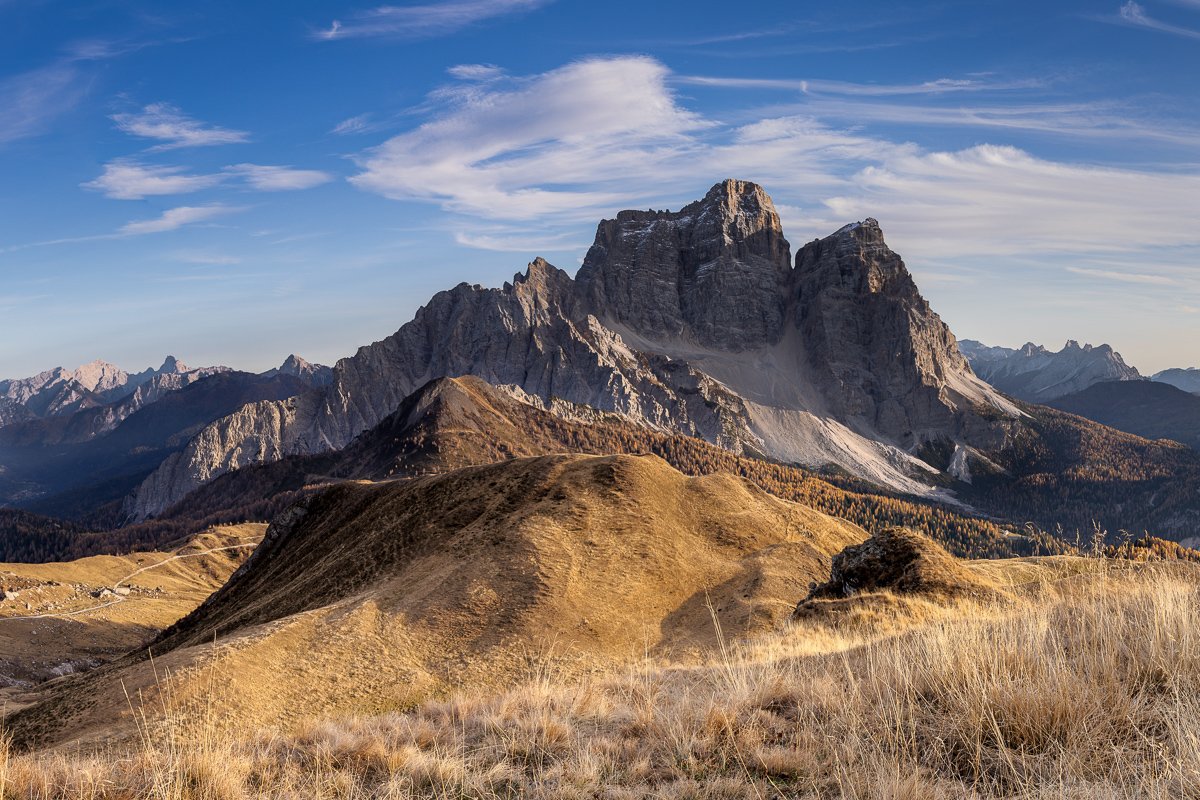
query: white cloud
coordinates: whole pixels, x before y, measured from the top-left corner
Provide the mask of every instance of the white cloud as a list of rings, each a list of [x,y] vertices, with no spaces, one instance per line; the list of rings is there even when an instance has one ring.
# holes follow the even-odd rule
[[[0,144],[36,135],[42,132],[51,121],[74,107],[84,93],[77,71],[68,65],[56,65],[0,79]]]
[[[475,85],[470,92],[442,92],[437,98],[448,106],[432,120],[364,154],[359,161],[364,171],[350,180],[360,187],[389,197],[438,199],[455,209],[484,216],[525,219],[554,210],[589,208],[618,201],[630,192],[623,171],[643,162],[656,163],[691,140],[685,135],[708,126],[701,118],[678,107],[665,83],[667,70],[647,57],[582,61],[529,79],[486,90]],[[567,185],[582,181],[594,185],[574,191]]]
[[[491,251],[524,253],[528,254],[561,251],[583,251],[588,246],[586,242],[581,242],[574,234],[541,234],[533,233],[517,235],[507,235],[495,232],[471,232],[461,231],[454,234],[456,244],[472,248]]]
[[[315,34],[315,38],[326,40],[373,37],[384,37],[409,40],[434,37],[450,34],[481,21],[505,15],[531,11],[547,4],[553,0],[449,0],[422,5],[400,6],[383,6],[359,13],[343,21],[335,19],[328,28]]]
[[[166,103],[155,103],[144,107],[141,112],[116,114],[112,118],[120,130],[133,136],[158,140],[163,143],[153,148],[160,150],[188,147],[207,146],[243,143],[250,139],[247,132],[211,126],[187,116],[174,106]]]
[[[951,93],[1002,91],[1029,88],[1040,85],[1037,81],[990,82],[973,79],[958,79],[944,78],[913,84],[865,84],[841,81],[813,79],[781,79],[737,77],[737,78],[691,75],[675,77],[676,82],[683,84],[736,89],[764,89],[800,92],[804,94],[821,94],[876,97],[915,95],[935,95]]]
[[[185,206],[169,209],[157,218],[131,222],[123,226],[117,233],[121,236],[133,236],[170,231],[192,224],[209,220],[238,210],[221,204],[215,204],[204,206]]]
[[[1117,20],[1125,24],[1192,39],[1200,39],[1200,30],[1193,29],[1167,23],[1147,15],[1143,6],[1133,0],[1128,0],[1119,9]]]
[[[335,126],[330,132],[337,135],[345,135],[361,133],[368,131],[372,127],[370,114],[360,114],[342,121]]]
[[[1126,283],[1154,285],[1159,286],[1179,286],[1179,281],[1164,275],[1124,272],[1120,271],[1069,266],[1066,268],[1068,272],[1079,275]]]
[[[249,164],[239,164],[224,168],[226,172],[240,176],[254,189],[261,191],[286,191],[307,189],[332,181],[333,177],[326,172],[315,170],[294,169],[290,167]]]
[[[237,257],[221,254],[201,252],[191,252],[186,251],[171,253],[168,257],[175,261],[182,263],[205,266],[230,266],[239,264],[243,260]]]
[[[495,79],[504,75],[504,71],[496,65],[484,64],[462,64],[448,68],[447,73],[457,79],[468,81],[486,81]]]
[[[141,199],[147,196],[170,195],[194,192],[213,187],[224,180],[224,176],[217,174],[206,175],[184,174],[182,166],[150,166],[127,160],[116,160],[105,165],[103,173],[97,178],[81,185],[85,188],[104,193],[108,197],[116,199]]]
[[[108,197],[116,199],[140,199],[149,196],[186,194],[211,188],[235,178],[240,178],[249,188],[260,191],[280,191],[308,189],[331,181],[334,177],[323,171],[244,163],[225,167],[219,174],[187,174],[182,167],[148,165],[125,159],[118,159],[105,165],[103,173],[93,180],[81,185],[85,188],[102,192]]]
[[[876,216],[897,248],[925,259],[1030,254],[1085,254],[1149,252],[1161,247],[1200,247],[1200,229],[1187,217],[1200,194],[1200,172],[1178,168],[1170,172],[1063,163],[1041,159],[1012,146],[990,145],[940,152],[832,126],[807,114],[789,113],[735,126],[701,116],[683,107],[670,90],[670,73],[648,57],[587,60],[532,77],[453,87],[430,96],[427,122],[358,156],[361,172],[350,180],[360,188],[397,199],[433,201],[451,211],[510,224],[502,243],[477,234],[460,241],[477,247],[516,244],[522,236],[540,239],[631,207],[678,207],[723,177],[738,177],[761,182],[779,203],[786,230],[794,242],[829,233],[847,221]]]
[[[899,241],[913,241],[914,251],[928,257],[962,254],[973,248],[995,255],[1037,252],[1120,252],[1153,247],[1200,246],[1200,227],[1181,223],[1181,216],[1200,196],[1200,174],[1154,172],[1068,164],[1044,160],[1012,147],[983,145],[960,151],[894,154],[877,165],[868,166],[850,178],[848,191],[824,200],[835,219],[857,219],[871,214],[903,233]]]

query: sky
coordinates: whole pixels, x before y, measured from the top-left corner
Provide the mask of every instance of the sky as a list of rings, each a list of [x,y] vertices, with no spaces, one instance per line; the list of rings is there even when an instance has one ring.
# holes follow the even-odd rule
[[[419,4],[209,1],[191,4],[110,0],[0,0],[0,378],[103,359],[133,370],[160,363],[168,352],[193,365],[222,364],[258,372],[292,354],[328,364],[394,332],[435,292],[465,282],[498,287],[539,255],[573,274],[592,240],[597,221],[625,208],[679,208],[727,176],[760,182],[774,199],[793,248],[867,216],[876,218],[934,308],[958,336],[1000,345],[1109,342],[1143,372],[1200,364],[1200,0],[761,3],[546,0],[426,0]]]

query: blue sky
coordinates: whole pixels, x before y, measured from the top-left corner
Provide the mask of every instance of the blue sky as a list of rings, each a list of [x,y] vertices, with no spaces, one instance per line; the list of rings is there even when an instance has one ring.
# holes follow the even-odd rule
[[[265,369],[293,352],[328,364],[399,328],[432,293],[461,281],[499,286],[538,254],[573,273],[600,219],[626,207],[678,208],[726,176],[758,181],[774,197],[793,247],[865,216],[876,217],[933,305],[959,336],[1014,346],[1030,340],[1058,347],[1067,338],[1111,343],[1144,372],[1200,360],[1200,0],[1064,2],[876,3],[581,2],[577,0],[428,0],[423,4],[287,3],[0,0],[0,377],[104,358],[135,370],[170,352],[191,363]]]

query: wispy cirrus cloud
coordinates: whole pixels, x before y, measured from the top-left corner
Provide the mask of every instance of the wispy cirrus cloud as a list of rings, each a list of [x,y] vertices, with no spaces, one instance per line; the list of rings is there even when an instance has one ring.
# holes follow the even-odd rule
[[[371,130],[375,127],[370,113],[364,113],[346,119],[340,122],[331,129],[330,133],[337,135],[347,135],[360,134]]]
[[[106,164],[101,175],[91,181],[81,184],[83,188],[100,192],[112,199],[135,200],[147,197],[186,194],[209,189],[233,180],[241,181],[245,187],[258,191],[292,191],[308,189],[333,181],[333,176],[323,171],[280,166],[245,163],[224,167],[220,172],[204,174],[187,173],[183,167],[147,165],[131,159],[117,159]]]
[[[1177,286],[1180,282],[1171,276],[1152,274],[1125,272],[1121,271],[1070,266],[1065,269],[1072,274],[1125,283],[1140,284],[1158,286]]]
[[[467,81],[485,81],[497,79],[505,74],[503,69],[495,65],[489,64],[460,64],[448,68],[446,73],[457,79]]]
[[[221,203],[203,206],[182,206],[166,210],[158,217],[146,220],[133,221],[121,227],[116,233],[120,236],[135,236],[172,231],[188,225],[210,220],[214,218],[241,210]]]
[[[1120,8],[1117,14],[1112,17],[1100,17],[1102,21],[1112,22],[1151,30],[1191,39],[1200,39],[1200,30],[1170,23],[1147,14],[1144,6],[1132,0],[1128,0]],[[1200,8],[1200,3],[1185,2],[1182,4]]]
[[[381,37],[412,40],[447,35],[482,21],[506,15],[528,12],[549,4],[552,0],[447,0],[420,5],[402,6],[383,6],[360,12],[342,20],[334,20],[327,28],[314,33],[314,38],[325,41],[355,38]]]
[[[83,188],[104,193],[107,197],[117,199],[140,199],[150,196],[171,195],[189,193],[213,187],[225,180],[221,174],[187,174],[181,166],[151,166],[124,159],[112,161],[105,165],[103,173],[93,180],[82,184]]]
[[[153,150],[162,150],[243,143],[249,141],[249,133],[207,124],[186,115],[178,108],[168,103],[156,103],[145,106],[140,112],[114,114],[112,118],[118,128],[129,135],[160,141]]]
[[[71,63],[65,62],[0,79],[0,145],[42,133],[52,121],[75,107],[86,91],[86,80]]]
[[[32,242],[0,248],[0,253],[8,253],[43,247],[125,239],[133,237],[172,231],[194,224],[207,221],[217,217],[238,212],[245,209],[218,203],[201,206],[182,206],[169,209],[155,218],[130,221],[113,232],[98,234],[58,238]]]
[[[944,78],[913,84],[869,84],[817,79],[774,79],[685,75],[673,79],[680,84],[740,89],[761,89],[795,91],[805,94],[821,94],[878,97],[914,95],[935,95],[953,93],[1000,91],[1031,88],[1042,85],[1040,81],[1028,80],[1024,81],[994,82],[966,78],[962,79]]]
[[[583,251],[588,244],[573,234],[565,233],[540,234],[533,232],[516,235],[507,235],[502,231],[483,232],[475,231],[459,231],[454,234],[455,243],[477,249],[504,252],[530,253],[535,252],[568,251]]]
[[[323,171],[306,169],[299,169],[283,166],[261,165],[245,163],[226,167],[225,173],[242,177],[251,188],[260,191],[292,191],[308,189],[333,181],[333,176]]]

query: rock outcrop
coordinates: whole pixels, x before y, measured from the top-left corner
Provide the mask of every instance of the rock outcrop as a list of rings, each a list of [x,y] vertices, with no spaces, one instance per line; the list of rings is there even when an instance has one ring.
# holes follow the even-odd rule
[[[899,595],[921,595],[941,599],[994,591],[996,587],[973,573],[928,536],[904,527],[890,527],[877,532],[864,542],[849,546],[833,557],[829,581],[813,587],[808,597],[796,610],[802,616],[806,605],[815,600],[853,597],[857,595],[884,591]]]
[[[1003,442],[1020,411],[972,374],[948,329],[920,296],[900,258],[886,247],[878,224],[868,219],[801,248],[794,268],[772,201],[758,185],[729,179],[679,211],[628,211],[601,223],[577,279],[539,258],[500,289],[463,284],[436,295],[393,335],[336,364],[329,385],[289,401],[248,407],[208,428],[143,484],[127,507],[134,519],[158,514],[194,487],[224,471],[288,454],[308,454],[338,449],[394,411],[408,394],[438,376],[473,375],[495,385],[515,387],[551,408],[559,400],[620,414],[642,425],[699,436],[733,450],[816,467],[833,465],[899,491],[929,494],[938,469],[915,456],[925,442],[949,440],[989,449]]]

